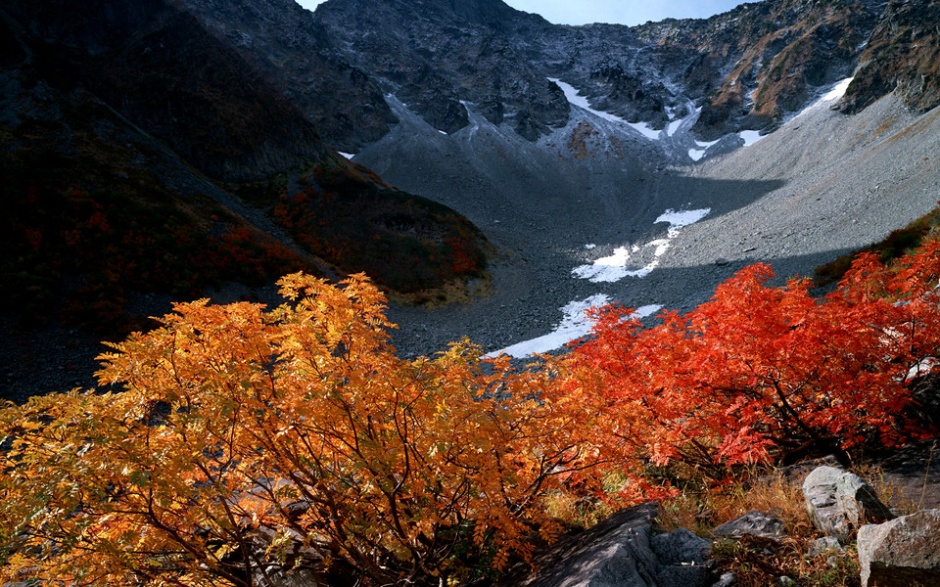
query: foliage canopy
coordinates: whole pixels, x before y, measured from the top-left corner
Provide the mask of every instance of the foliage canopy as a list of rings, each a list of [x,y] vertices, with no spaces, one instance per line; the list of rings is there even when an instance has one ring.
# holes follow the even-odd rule
[[[374,584],[433,584],[465,578],[473,566],[503,568],[512,557],[529,558],[537,536],[550,541],[563,529],[548,513],[553,499],[609,500],[620,505],[674,494],[661,472],[703,475],[721,481],[743,465],[820,451],[849,450],[871,440],[895,445],[918,432],[908,417],[914,405],[908,385],[919,369],[930,366],[940,347],[940,242],[933,240],[889,268],[870,255],[860,257],[835,292],[821,300],[811,297],[806,280],[771,288],[769,267],[752,265],[718,288],[712,300],[684,316],[666,312],[657,327],[645,328],[620,307],[599,308],[594,334],[563,357],[546,357],[529,369],[514,369],[506,358],[481,362],[481,350],[464,340],[431,358],[401,360],[390,343],[383,295],[360,274],[337,286],[297,273],[280,281],[286,303],[269,311],[257,304],[210,305],[206,300],[177,305],[153,332],[133,335],[102,357],[101,390],[45,396],[0,411],[0,582],[30,579],[74,585],[258,585],[301,564],[346,565]]]

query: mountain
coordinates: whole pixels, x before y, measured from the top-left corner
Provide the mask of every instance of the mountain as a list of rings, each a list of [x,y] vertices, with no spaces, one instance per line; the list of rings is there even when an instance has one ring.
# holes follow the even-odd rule
[[[484,229],[492,243],[509,253],[495,269],[494,295],[463,310],[446,309],[432,315],[396,308],[399,347],[426,353],[450,337],[469,334],[490,350],[566,328],[566,312],[589,300],[612,299],[629,305],[689,308],[706,298],[716,283],[750,261],[769,260],[783,277],[812,274],[813,267],[879,239],[934,207],[938,198],[936,79],[931,70],[938,35],[934,3],[922,0],[886,3],[867,0],[764,0],[703,20],[670,20],[633,27],[615,25],[559,26],[491,0],[461,2],[328,0],[313,15],[344,58],[378,83],[399,122],[381,139],[358,151],[354,160],[366,164],[397,185],[455,207]],[[626,277],[596,284],[571,272],[586,264],[614,264]],[[704,220],[678,230],[660,220],[669,211],[709,210]]]
[[[343,50],[343,55],[420,114],[436,129],[452,134],[470,123],[462,101],[474,102],[492,124],[508,123],[518,134],[532,140],[566,121],[568,107],[562,92],[531,63],[518,39],[537,38],[552,28],[543,18],[514,10],[499,0],[448,1],[436,2],[431,0],[379,2],[360,1],[328,2],[318,7],[314,17]]]
[[[643,121],[660,130],[670,121],[669,113],[684,113],[690,101],[703,109],[694,129],[701,139],[712,140],[730,132],[750,129],[769,131],[816,97],[822,89],[850,75],[864,63],[842,109],[852,111],[851,103],[869,104],[903,84],[907,102],[924,110],[936,104],[936,73],[932,69],[936,54],[935,7],[928,2],[878,2],[871,0],[769,0],[747,4],[706,20],[670,20],[633,27],[602,24],[578,27],[552,25],[538,16],[519,12],[496,0],[461,2],[367,2],[363,0],[332,0],[319,7],[314,16],[348,61],[355,63],[388,92],[394,93],[436,128],[451,133],[470,123],[459,103],[473,102],[491,123],[499,124],[507,117],[518,134],[532,141],[565,122],[564,104],[557,90],[543,83],[546,76],[561,78],[580,89],[594,106],[634,122]]]
[[[0,354],[7,369],[2,395],[11,398],[90,382],[97,339],[123,337],[128,331],[152,326],[146,317],[170,311],[170,300],[212,295],[217,299],[264,298],[277,277],[296,270],[337,278],[351,272],[366,271],[390,292],[421,302],[443,297],[482,275],[487,256],[485,238],[470,222],[444,206],[391,187],[373,172],[344,158],[321,140],[314,117],[291,99],[284,83],[247,61],[227,39],[215,37],[193,14],[171,1],[151,0],[131,3],[10,0],[0,7],[0,147],[3,151],[0,228],[0,301]]]
[[[884,7],[870,0],[844,2],[795,0],[755,2],[707,20],[672,20],[635,27],[608,25],[573,27],[551,25],[539,17],[515,11],[497,0],[462,2],[367,2],[363,0],[331,0],[317,9],[315,16],[347,58],[420,114],[434,127],[450,133],[469,124],[459,102],[473,102],[492,124],[500,124],[507,116],[518,133],[531,141],[565,122],[565,105],[559,92],[544,82],[546,76],[561,78],[582,90],[593,105],[633,122],[645,121],[657,130],[669,123],[669,112],[683,112],[690,100],[703,109],[695,131],[709,141],[724,133],[747,129],[771,129],[810,100],[818,89],[851,75]]]
[[[936,26],[940,19],[940,7],[934,2],[911,2],[900,0],[893,0],[888,2],[876,28],[866,43],[860,59],[861,64],[841,106],[846,112],[856,112],[868,106],[880,96],[893,92],[910,108],[923,113],[940,104],[940,36]]]
[[[263,297],[263,285],[280,272],[300,267],[332,277],[363,270],[396,295],[390,314],[401,326],[394,339],[403,354],[433,352],[465,334],[491,351],[531,339],[549,343],[587,331],[580,308],[611,300],[638,307],[690,308],[709,296],[715,285],[751,261],[770,261],[782,277],[811,273],[814,267],[880,238],[934,207],[939,195],[936,4],[925,0],[762,0],[704,20],[669,20],[632,27],[618,25],[560,26],[493,0],[329,0],[310,13],[290,0],[147,0],[131,3],[7,0],[0,9],[0,134],[5,155],[4,207],[15,212],[3,226],[5,299],[11,307],[46,308],[48,328],[58,328],[65,307],[79,309],[85,326],[114,324],[100,312],[159,313],[169,299],[198,295]],[[3,354],[25,336],[37,358],[44,343],[4,318]],[[18,386],[38,361],[8,377]],[[455,297],[467,302],[435,307]]]
[[[395,119],[378,85],[363,72],[346,61],[322,26],[315,22],[312,14],[292,0],[180,0],[179,6],[197,18],[203,27],[282,88],[284,97],[301,110],[327,144],[342,151],[352,152],[387,133]]]

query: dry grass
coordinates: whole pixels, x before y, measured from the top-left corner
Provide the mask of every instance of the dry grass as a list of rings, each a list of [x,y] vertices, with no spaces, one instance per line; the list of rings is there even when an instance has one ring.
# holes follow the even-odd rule
[[[706,487],[688,488],[674,500],[664,505],[658,523],[663,532],[685,527],[704,537],[714,538],[711,529],[753,510],[777,515],[783,520],[788,536],[781,539],[750,537],[717,540],[714,544],[714,554],[719,573],[732,571],[739,587],[762,587],[780,583],[782,577],[788,577],[803,587],[860,586],[858,558],[853,544],[849,544],[844,551],[831,550],[810,556],[812,542],[820,536],[812,524],[806,510],[801,485],[804,475],[788,475],[783,469],[762,473],[755,470],[741,477],[748,480],[717,488]],[[899,488],[889,482],[881,469],[869,465],[856,472],[868,481],[887,505],[902,514],[916,509],[916,504],[906,502]]]
[[[551,517],[562,521],[572,527],[585,529],[593,526],[615,513],[614,508],[601,500],[573,496],[569,493],[559,492],[548,496],[545,501],[546,513]]]

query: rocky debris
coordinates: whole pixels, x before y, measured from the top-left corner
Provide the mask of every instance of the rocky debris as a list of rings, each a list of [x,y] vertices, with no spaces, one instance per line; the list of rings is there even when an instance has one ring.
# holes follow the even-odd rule
[[[807,556],[812,557],[820,556],[831,551],[843,552],[844,548],[840,543],[836,537],[826,536],[817,539],[811,542],[807,551]]]
[[[509,575],[499,584],[508,587],[680,587],[698,587],[705,584],[707,563],[710,553],[709,543],[684,529],[662,535],[653,535],[652,524],[659,512],[657,504],[648,503],[618,512],[590,529],[560,542],[535,560],[535,567],[540,569],[534,573],[527,567]]]
[[[764,513],[757,511],[750,511],[742,516],[716,527],[712,531],[716,536],[729,537],[740,537],[746,535],[750,535],[768,538],[780,538],[787,535],[784,523],[777,515],[770,513]]]
[[[926,510],[880,524],[862,526],[858,533],[858,551],[863,587],[924,587],[940,585],[940,510]]]
[[[854,474],[835,467],[824,466],[816,469],[808,475],[803,484],[803,491],[808,512],[817,529],[829,536],[834,536],[844,543],[848,540],[851,534],[866,522],[879,522],[891,519],[893,515],[877,496],[874,489],[858,476]]]
[[[885,482],[899,491],[904,501],[915,505],[917,509],[940,509],[940,439],[935,438],[915,443],[893,450],[879,463],[884,472]]]

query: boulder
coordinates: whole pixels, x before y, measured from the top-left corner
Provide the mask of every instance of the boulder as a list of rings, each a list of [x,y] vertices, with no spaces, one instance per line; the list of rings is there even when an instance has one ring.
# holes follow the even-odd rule
[[[829,536],[834,536],[842,542],[847,541],[852,533],[865,523],[877,523],[894,518],[888,508],[880,501],[872,487],[856,475],[835,467],[823,466],[811,472],[805,480],[802,487],[808,512],[816,528]]]
[[[706,582],[706,564],[710,557],[710,546],[708,542],[683,529],[666,534],[654,535],[652,527],[659,510],[657,504],[649,503],[618,512],[587,531],[566,538],[536,558],[534,572],[528,566],[510,573],[498,583],[503,587],[700,587]]]
[[[940,510],[926,510],[877,525],[865,525],[858,532],[858,551],[863,587],[931,587],[940,585]]]
[[[742,516],[716,527],[712,531],[716,536],[733,537],[738,537],[746,535],[751,535],[770,538],[779,538],[786,535],[784,522],[774,514],[751,511]]]
[[[681,528],[672,532],[656,535],[651,538],[651,547],[658,560],[659,568],[657,575],[657,583],[659,587],[685,587],[704,584],[708,574],[708,566],[711,556],[711,543],[686,529]]]

